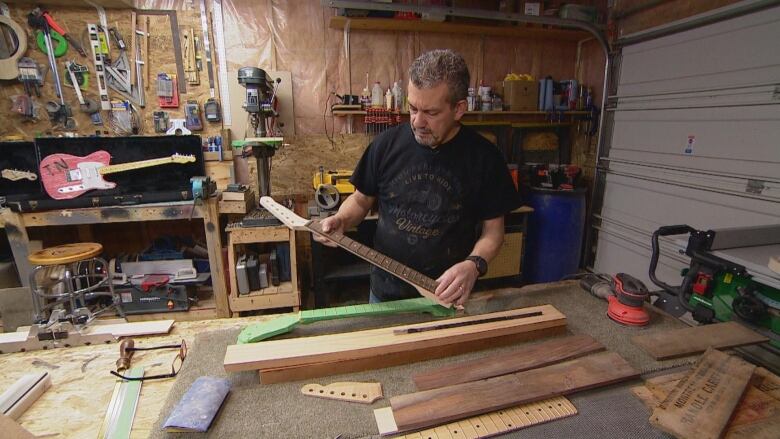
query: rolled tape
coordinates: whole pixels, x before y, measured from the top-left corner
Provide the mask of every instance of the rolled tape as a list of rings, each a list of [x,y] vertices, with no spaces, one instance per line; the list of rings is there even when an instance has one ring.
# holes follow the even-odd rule
[[[0,14],[0,24],[3,24],[9,27],[16,36],[18,43],[17,50],[10,56],[12,57],[0,60],[0,79],[7,80],[15,79],[19,76],[18,64],[18,59],[23,56],[27,49],[27,34],[19,25],[8,17]]]

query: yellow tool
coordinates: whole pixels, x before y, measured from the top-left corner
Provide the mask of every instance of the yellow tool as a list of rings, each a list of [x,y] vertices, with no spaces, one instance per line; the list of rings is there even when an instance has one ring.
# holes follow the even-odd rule
[[[349,180],[352,175],[352,170],[331,170],[325,171],[323,166],[320,166],[318,172],[313,175],[313,187],[315,190],[315,200],[318,206],[325,210],[329,210],[338,206],[341,199],[355,192],[355,187]]]

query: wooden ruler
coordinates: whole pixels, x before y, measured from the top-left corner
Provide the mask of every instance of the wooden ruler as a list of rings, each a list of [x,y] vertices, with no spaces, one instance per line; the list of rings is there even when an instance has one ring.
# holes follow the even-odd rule
[[[367,404],[371,404],[384,396],[383,395],[381,383],[361,382],[337,382],[325,386],[318,384],[308,384],[302,387],[301,391],[304,395],[322,398]]]
[[[219,95],[222,105],[221,105],[223,125],[227,127],[232,126],[232,117],[230,107],[230,101],[228,85],[229,80],[228,75],[226,57],[222,8],[222,0],[213,0],[212,5],[212,23],[214,30],[214,41],[217,60],[219,89],[220,89]]]
[[[259,203],[283,223],[293,230],[305,230],[327,238],[351,253],[407,282],[416,288],[421,295],[430,299],[441,305],[449,308],[453,304],[442,302],[434,293],[437,286],[435,280],[395,260],[340,233],[327,233],[323,231],[319,222],[304,219],[280,204],[275,202],[271,197],[263,196]]]
[[[565,397],[561,396],[533,403],[525,404],[453,422],[429,429],[400,436],[399,439],[424,439],[428,438],[447,439],[472,438],[485,438],[572,416],[578,413],[576,407]],[[379,431],[381,435],[390,435],[397,431],[392,415],[391,407],[374,410]]]

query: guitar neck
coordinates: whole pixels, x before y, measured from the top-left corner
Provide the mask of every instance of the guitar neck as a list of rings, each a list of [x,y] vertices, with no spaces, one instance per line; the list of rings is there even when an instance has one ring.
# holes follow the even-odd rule
[[[104,166],[99,169],[99,173],[103,175],[150,167],[161,165],[174,162],[173,157],[165,157],[146,160],[127,163]]]
[[[377,266],[385,270],[407,282],[424,290],[433,295],[437,285],[434,279],[428,277],[423,274],[356,241],[348,237],[341,233],[325,233],[322,229],[319,221],[313,221],[304,227],[313,232],[326,237],[334,241],[341,247],[372,264]]]

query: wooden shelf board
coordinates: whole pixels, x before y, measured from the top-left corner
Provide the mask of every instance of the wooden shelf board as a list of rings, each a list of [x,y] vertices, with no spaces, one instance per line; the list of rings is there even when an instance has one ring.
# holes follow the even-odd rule
[[[292,282],[283,282],[278,286],[272,286],[265,289],[251,292],[249,294],[237,296],[230,296],[230,305],[231,311],[236,312],[285,307],[296,307],[300,306],[300,299],[299,295],[293,288]]]
[[[292,291],[292,282],[288,281],[279,283],[281,284],[277,286],[270,286],[266,288],[259,290],[251,291],[250,293],[239,296],[240,297],[251,297],[268,295],[279,294],[290,294]]]
[[[464,117],[473,116],[496,115],[543,115],[563,113],[565,116],[584,115],[591,114],[587,111],[574,111],[552,112],[532,110],[528,110],[526,111],[472,111],[464,113]],[[332,115],[337,117],[353,115],[366,115],[366,110],[332,110]],[[401,116],[407,116],[410,114],[402,111]]]
[[[344,29],[348,20],[350,30],[364,30],[410,32],[423,32],[461,34],[467,34],[549,40],[577,41],[592,37],[589,33],[584,31],[516,26],[490,26],[459,23],[435,22],[419,20],[401,20],[377,18],[361,18],[331,17],[329,27],[335,29]]]
[[[269,226],[265,227],[253,227],[235,228],[229,229],[233,244],[248,244],[255,243],[278,242],[285,242],[290,241],[290,230],[285,226]]]

